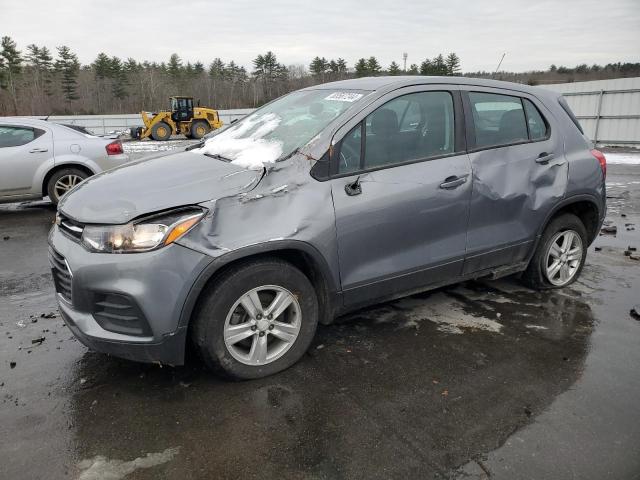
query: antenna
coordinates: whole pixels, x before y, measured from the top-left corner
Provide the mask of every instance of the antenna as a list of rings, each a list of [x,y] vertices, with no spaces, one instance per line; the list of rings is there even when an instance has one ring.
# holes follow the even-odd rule
[[[407,52],[405,52],[401,55],[403,56],[404,66],[404,70],[406,73],[406,67],[407,59],[408,55]]]
[[[495,75],[499,69],[505,56],[506,56],[506,53],[503,53],[501,58],[495,71],[494,74]]]

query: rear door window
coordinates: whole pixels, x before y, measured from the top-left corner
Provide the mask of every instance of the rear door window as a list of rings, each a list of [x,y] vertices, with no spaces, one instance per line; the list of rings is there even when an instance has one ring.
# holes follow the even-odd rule
[[[522,103],[519,97],[490,93],[470,92],[469,95],[475,127],[476,147],[481,148],[492,146],[506,145],[520,142],[528,141],[528,133],[525,114]]]
[[[12,147],[24,145],[32,141],[44,132],[41,130],[25,127],[6,126],[0,126],[0,148]]]

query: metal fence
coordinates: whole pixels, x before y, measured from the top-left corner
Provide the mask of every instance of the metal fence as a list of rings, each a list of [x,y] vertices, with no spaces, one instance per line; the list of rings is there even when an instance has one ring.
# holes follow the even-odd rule
[[[587,136],[597,144],[628,146],[640,145],[640,77],[549,85],[544,87],[562,93],[579,120]]]
[[[101,135],[116,132],[127,131],[132,127],[144,125],[143,124],[140,114],[121,114],[117,115],[91,115],[69,116],[52,116],[46,117],[42,116],[28,117],[30,118],[45,119],[57,123],[76,125],[84,127],[93,133]],[[240,119],[253,111],[253,109],[235,109],[233,110],[218,110],[219,116],[223,123],[227,124],[236,119]]]

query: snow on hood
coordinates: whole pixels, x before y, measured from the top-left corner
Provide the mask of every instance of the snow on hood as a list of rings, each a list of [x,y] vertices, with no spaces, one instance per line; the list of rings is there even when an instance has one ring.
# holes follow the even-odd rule
[[[274,163],[282,155],[283,147],[282,141],[273,139],[265,139],[264,137],[273,132],[281,124],[281,118],[273,112],[248,118],[237,125],[231,127],[206,141],[202,148],[190,150],[195,153],[218,155],[231,159],[231,163],[247,169],[260,170],[268,163]]]

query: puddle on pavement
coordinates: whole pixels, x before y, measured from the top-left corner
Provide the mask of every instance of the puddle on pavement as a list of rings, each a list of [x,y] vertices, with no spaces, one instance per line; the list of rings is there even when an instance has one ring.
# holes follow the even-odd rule
[[[255,471],[247,466],[261,464],[266,476],[378,476],[393,455],[394,474],[406,475],[427,470],[442,473],[469,459],[469,452],[482,452],[499,445],[513,432],[529,422],[581,376],[594,321],[589,306],[577,296],[548,292],[532,292],[509,280],[500,282],[473,282],[407,298],[342,318],[333,326],[321,327],[310,351],[298,365],[274,377],[251,382],[231,383],[218,380],[193,362],[179,368],[141,365],[88,352],[74,366],[70,413],[76,458],[126,459],[180,445],[182,451],[162,467],[165,475],[202,471],[219,472],[221,476],[241,476]],[[353,458],[370,459],[374,450],[377,458],[364,463]],[[288,460],[282,460],[282,451],[292,452]]]

